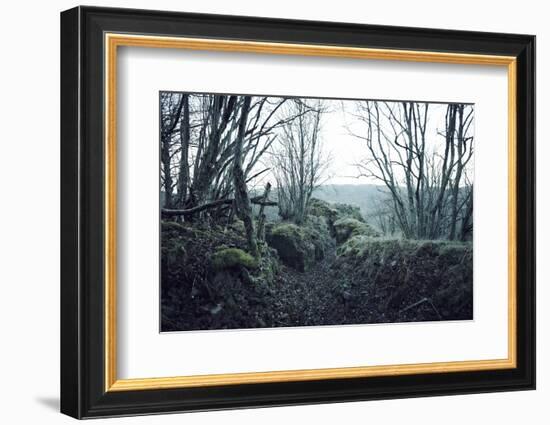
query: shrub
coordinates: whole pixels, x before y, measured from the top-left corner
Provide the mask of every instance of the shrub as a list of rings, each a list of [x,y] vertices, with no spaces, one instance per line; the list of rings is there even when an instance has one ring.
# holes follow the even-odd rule
[[[176,232],[184,232],[186,231],[186,227],[180,223],[168,221],[163,221],[162,220],[161,225],[162,232],[171,232],[169,231]]]
[[[365,221],[360,211],[359,207],[353,205],[347,204],[335,203],[337,204],[333,204],[333,207],[337,212],[338,217],[341,218],[347,217],[352,218],[361,222]]]
[[[428,317],[432,319],[471,319],[473,312],[473,252],[471,243],[465,243],[442,241],[425,241],[390,239],[373,239],[361,234],[347,240],[337,250],[338,258],[334,266],[344,274],[348,274],[358,287],[358,291],[368,294],[388,320],[405,321],[411,317]],[[407,308],[424,299],[427,301],[414,308],[424,308],[427,312],[420,314],[412,309]]]
[[[335,221],[338,217],[338,213],[337,209],[332,206],[332,205],[325,201],[320,200],[316,198],[310,198],[308,205],[308,213],[310,216],[321,217],[325,218],[328,221]]]
[[[221,270],[231,268],[235,268],[244,267],[249,269],[253,269],[257,267],[257,261],[250,254],[239,248],[222,248],[214,253],[211,258],[212,265],[215,270]]]
[[[346,241],[352,237],[360,235],[371,237],[378,237],[379,235],[371,226],[354,218],[348,217],[339,219],[333,223],[334,233],[337,243],[342,243]]]
[[[161,279],[162,331],[222,328],[233,328],[269,325],[269,315],[265,303],[273,303],[271,293],[272,284],[278,272],[278,261],[276,251],[265,245],[260,246],[262,253],[261,258],[256,260],[246,250],[247,243],[238,221],[234,226],[219,226],[201,222],[187,223],[161,222]]]
[[[337,238],[337,235],[335,225],[338,221],[346,219],[351,219],[364,224],[364,219],[360,211],[359,207],[347,204],[339,204],[341,203],[332,204],[315,198],[311,198],[308,207],[308,214],[312,217],[324,218],[331,236]]]

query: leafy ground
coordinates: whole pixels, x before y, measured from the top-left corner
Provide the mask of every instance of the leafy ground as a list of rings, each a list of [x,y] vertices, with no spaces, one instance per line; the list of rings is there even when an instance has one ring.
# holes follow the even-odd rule
[[[468,243],[453,243],[437,241],[406,241],[380,238],[361,218],[357,211],[346,205],[335,207],[323,202],[314,202],[306,223],[301,226],[285,223],[269,224],[266,229],[267,243],[261,245],[261,259],[254,259],[247,253],[242,225],[238,222],[228,226],[168,223],[162,224],[162,331],[298,326],[307,326],[437,320],[463,320],[472,318],[472,246]]]

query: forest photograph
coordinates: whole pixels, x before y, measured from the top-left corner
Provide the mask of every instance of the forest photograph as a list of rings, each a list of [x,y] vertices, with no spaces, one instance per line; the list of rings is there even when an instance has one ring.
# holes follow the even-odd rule
[[[474,104],[392,100],[340,99],[161,91],[159,97],[160,299],[160,332],[411,322],[473,320]]]

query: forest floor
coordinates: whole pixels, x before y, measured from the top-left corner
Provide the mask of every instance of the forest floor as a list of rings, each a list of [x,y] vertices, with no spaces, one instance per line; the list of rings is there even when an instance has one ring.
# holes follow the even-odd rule
[[[275,280],[273,293],[275,302],[274,310],[282,316],[278,326],[298,326],[321,325],[318,319],[329,317],[334,305],[334,291],[339,285],[333,279],[331,267],[336,258],[336,248],[331,248],[325,255],[323,259],[315,263],[308,271],[300,272],[283,264]]]
[[[473,299],[472,244],[443,241],[418,241],[377,237],[365,223],[346,217],[330,223],[330,232],[324,221],[311,219],[305,227],[287,223],[270,224],[266,230],[268,236],[259,259],[252,258],[246,251],[246,243],[240,223],[227,227],[214,227],[204,224],[183,224],[164,222],[162,229],[162,331],[335,325],[471,319]]]
[[[388,314],[376,294],[374,288],[366,282],[343,273],[339,269],[336,249],[331,249],[322,260],[318,261],[308,271],[300,272],[283,264],[275,281],[272,294],[274,302],[271,308],[274,319],[272,326],[290,327],[377,323],[408,321],[423,321],[440,320],[438,311],[435,311],[429,302],[415,303],[424,299],[421,295],[410,294],[414,297],[395,314]],[[405,312],[400,311],[409,307]]]

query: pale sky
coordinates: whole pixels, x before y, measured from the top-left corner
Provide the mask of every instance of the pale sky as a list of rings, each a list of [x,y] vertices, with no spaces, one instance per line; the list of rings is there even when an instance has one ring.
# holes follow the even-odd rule
[[[358,171],[354,164],[367,156],[368,152],[363,140],[357,138],[350,134],[346,126],[358,133],[362,130],[367,131],[364,123],[358,123],[356,118],[351,115],[354,110],[354,101],[325,100],[325,105],[331,111],[323,114],[321,133],[324,151],[330,154],[331,160],[328,172],[331,176],[324,184],[381,184],[377,180],[364,177],[356,178]],[[444,140],[442,136],[437,135],[437,131],[443,131],[445,127],[445,117],[447,105],[434,103],[429,105],[427,132],[427,144],[434,147],[439,146],[444,148]],[[268,180],[275,186],[274,177],[266,173],[260,181],[254,183],[263,185]],[[470,165],[473,165],[473,158]]]

